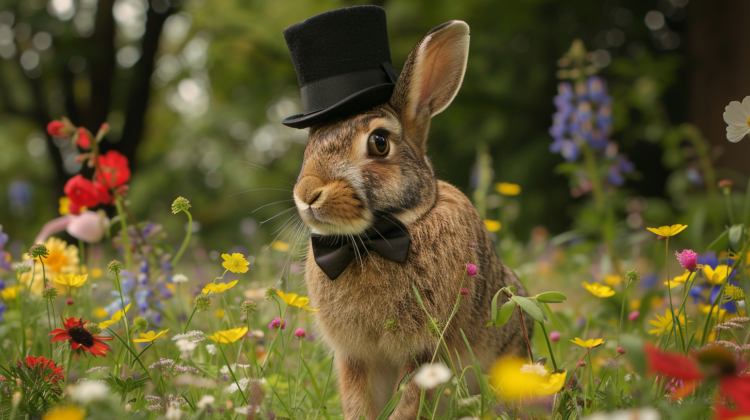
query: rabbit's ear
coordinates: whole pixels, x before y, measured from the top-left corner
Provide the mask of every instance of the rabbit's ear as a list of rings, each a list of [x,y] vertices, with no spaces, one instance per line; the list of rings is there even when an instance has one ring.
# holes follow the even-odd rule
[[[443,24],[428,32],[409,55],[396,85],[390,104],[401,113],[405,121],[422,125],[423,121],[441,112],[450,104],[460,88],[465,72],[469,47],[469,26],[463,21],[454,20]]]

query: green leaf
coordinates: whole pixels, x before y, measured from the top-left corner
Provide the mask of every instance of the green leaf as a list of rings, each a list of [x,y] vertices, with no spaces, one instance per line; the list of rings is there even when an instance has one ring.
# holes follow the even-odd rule
[[[729,244],[729,229],[727,229],[709,245],[707,249],[711,251],[717,251],[726,250]]]
[[[555,327],[564,332],[565,332],[565,328],[556,316],[547,303],[542,303],[543,306],[552,322],[555,326]]]
[[[497,301],[499,296],[502,291],[502,289],[501,288],[494,296],[492,300],[491,307],[491,322],[497,319],[498,313],[497,305]]]
[[[736,246],[740,241],[742,237],[744,230],[744,224],[738,224],[733,226],[729,229],[728,236],[729,242],[732,247],[737,247]]]
[[[515,309],[516,305],[514,301],[510,300],[504,304],[501,308],[498,315],[494,321],[494,325],[501,327],[507,323],[511,317]]]
[[[554,303],[559,303],[563,301],[567,300],[566,295],[560,292],[551,291],[547,292],[541,293],[536,296],[536,300],[539,302]]]
[[[543,323],[544,319],[542,312],[539,308],[534,302],[527,298],[519,296],[514,296],[510,298],[519,305],[523,311],[529,314],[536,322]]]

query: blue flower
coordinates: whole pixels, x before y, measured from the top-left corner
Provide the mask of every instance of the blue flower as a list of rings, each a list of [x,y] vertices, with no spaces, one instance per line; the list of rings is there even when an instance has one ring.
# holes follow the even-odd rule
[[[709,297],[708,304],[713,304],[722,286],[714,286],[711,290]],[[737,311],[734,303],[730,301],[731,302],[724,303],[721,307],[729,313],[736,313]],[[737,283],[733,285],[738,286]]]
[[[559,153],[568,161],[575,161],[579,157],[580,151],[579,147],[574,141],[567,139],[560,139],[554,141],[550,146],[550,151],[555,153]]]
[[[5,304],[0,302],[0,322],[3,322],[4,320],[4,312],[5,312],[7,308]]]

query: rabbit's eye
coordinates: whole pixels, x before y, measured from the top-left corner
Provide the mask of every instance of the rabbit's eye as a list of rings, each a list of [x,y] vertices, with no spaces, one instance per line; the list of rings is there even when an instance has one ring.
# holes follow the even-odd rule
[[[375,133],[371,134],[368,140],[368,154],[371,156],[377,156],[382,157],[387,155],[389,151],[389,143],[387,139],[383,136]]]

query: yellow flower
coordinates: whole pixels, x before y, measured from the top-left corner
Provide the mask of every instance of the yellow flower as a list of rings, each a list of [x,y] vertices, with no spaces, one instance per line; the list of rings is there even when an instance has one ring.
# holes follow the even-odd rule
[[[67,215],[69,212],[69,208],[71,201],[67,196],[64,196],[59,199],[59,214],[62,216]]]
[[[224,317],[225,315],[225,311],[222,309],[217,309],[215,312],[215,314],[216,318],[220,319]]]
[[[594,283],[582,282],[582,286],[591,293],[595,296],[600,298],[604,298],[614,296],[615,292],[611,287],[603,285],[598,283]]]
[[[99,328],[103,330],[116,323],[120,321],[130,308],[131,304],[128,304],[125,308],[124,310],[121,310],[115,313],[110,320],[104,321],[99,324]]]
[[[490,382],[499,398],[506,400],[517,400],[538,395],[549,395],[559,391],[564,385],[567,372],[563,371],[552,373],[547,372],[545,367],[538,365],[528,365],[525,359],[510,357],[497,360],[490,371]]]
[[[278,289],[277,293],[287,305],[291,306],[295,306],[306,310],[315,312],[320,309],[313,309],[306,305],[309,303],[309,298],[305,297],[301,297],[294,293],[287,294]]]
[[[15,299],[18,296],[18,292],[23,289],[23,285],[15,285],[17,286],[13,286],[7,287],[1,291],[0,290],[0,294],[5,301],[11,300]]]
[[[83,420],[85,417],[85,412],[77,407],[69,406],[57,406],[42,417],[42,420]]]
[[[72,273],[68,273],[70,274],[59,275],[55,278],[55,282],[56,282],[69,287],[79,287],[83,285],[86,281],[88,277],[86,274],[82,275],[77,275]]]
[[[649,320],[650,324],[656,327],[656,328],[649,331],[649,334],[654,334],[658,336],[665,332],[670,333],[673,326],[673,316],[669,309],[666,309],[664,318],[655,313],[657,320]],[[680,315],[679,320],[680,324],[683,325],[685,324],[685,315]]]
[[[108,313],[108,311],[102,307],[96,307],[93,312],[93,316],[97,318],[103,318],[107,317]]]
[[[641,301],[639,300],[632,300],[630,303],[630,307],[632,310],[636,310],[640,309],[641,305]]]
[[[230,256],[229,254],[222,254],[222,258],[224,259],[222,266],[226,269],[234,273],[244,273],[248,271],[248,267],[249,263],[242,254],[238,253],[234,253]]]
[[[103,273],[102,269],[96,268],[91,268],[90,271],[91,278],[96,279],[101,277]],[[81,266],[80,274],[87,274],[89,270],[87,266],[83,265],[84,266]]]
[[[718,311],[719,317],[719,318],[723,318],[726,314],[727,310],[723,309],[719,310],[719,306],[714,306],[712,311],[711,308],[712,305],[706,304],[700,304],[699,307],[704,314],[709,314],[710,311],[712,317],[716,317]]]
[[[691,273],[689,270],[685,270],[684,274],[673,278],[672,277],[671,281],[666,281],[665,280],[664,285],[670,285],[671,282],[671,288],[674,288],[680,285],[681,285],[685,284],[689,277],[690,277]]]
[[[589,339],[585,341],[577,337],[576,336],[575,340],[570,340],[570,341],[579,346],[585,348],[591,348],[596,347],[604,343],[604,340],[600,338],[596,339]]]
[[[158,334],[153,331],[150,331],[144,334],[142,332],[139,339],[134,339],[133,342],[141,343],[154,341],[159,338],[166,334],[169,330],[169,329],[159,332]]]
[[[709,282],[714,285],[719,285],[723,284],[726,279],[732,272],[731,267],[724,265],[719,265],[714,269],[707,265],[703,265],[703,272],[705,276]]]
[[[275,241],[271,244],[271,248],[278,251],[282,252],[286,252],[290,249],[290,245],[288,243],[280,241]]]
[[[743,289],[734,285],[729,284],[726,288],[725,291],[725,295],[729,297],[730,299],[735,301],[739,301],[745,298],[745,294]]]
[[[496,232],[500,230],[501,228],[501,224],[499,221],[486,219],[485,218],[484,222],[486,229],[491,232]]]
[[[79,255],[78,248],[75,246],[55,237],[51,237],[44,243],[49,252],[48,257],[43,258],[44,270],[48,279],[53,279],[61,274],[78,273]],[[44,287],[43,272],[41,264],[38,258],[35,261],[35,268],[30,272],[25,273],[20,277],[20,281],[27,286],[31,284],[33,272],[33,283],[30,290],[37,295],[41,294]],[[28,254],[24,254],[24,260],[31,259]]]
[[[235,280],[229,283],[222,283],[214,284],[216,283],[211,283],[204,287],[202,291],[203,294],[218,293],[222,293],[227,290],[233,287],[237,284],[238,280]]]
[[[519,185],[505,182],[495,183],[495,188],[497,192],[503,195],[512,196],[518,195],[521,191],[521,187]]]
[[[646,228],[651,232],[661,236],[668,237],[674,236],[676,235],[688,227],[687,225],[676,224],[671,226],[664,226],[657,228]]]
[[[615,274],[609,274],[604,277],[604,279],[605,283],[610,286],[615,286],[620,284],[621,282],[621,278],[619,275]]]
[[[220,343],[234,343],[246,335],[248,331],[248,327],[241,327],[243,328],[238,328],[222,331],[217,332],[213,335],[208,337],[213,340]]]

